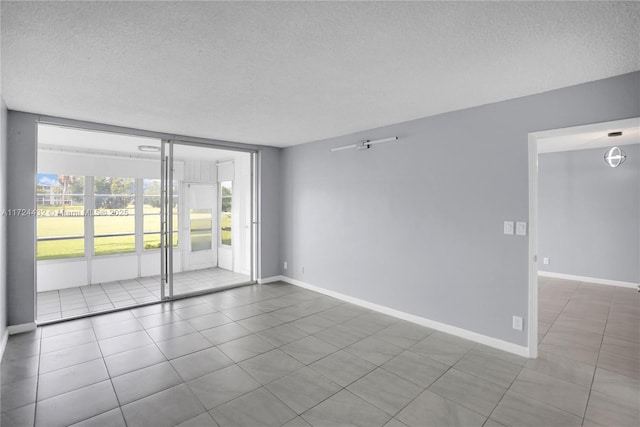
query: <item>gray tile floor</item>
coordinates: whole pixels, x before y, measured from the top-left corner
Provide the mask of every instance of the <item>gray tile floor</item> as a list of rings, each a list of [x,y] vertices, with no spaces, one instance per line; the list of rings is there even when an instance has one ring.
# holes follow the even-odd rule
[[[43,322],[136,305],[160,300],[160,276],[152,276],[143,278],[111,282],[37,293],[37,321]],[[234,284],[251,281],[249,276],[218,268],[212,268],[174,274],[174,294],[178,295],[223,287]]]
[[[11,336],[2,364],[2,426],[218,426],[307,425],[406,426],[448,425],[489,426],[638,426],[640,377],[640,295],[634,290],[547,279],[540,280],[541,349],[538,360],[529,360],[409,323],[283,283],[250,286],[183,300],[40,327],[35,332]]]

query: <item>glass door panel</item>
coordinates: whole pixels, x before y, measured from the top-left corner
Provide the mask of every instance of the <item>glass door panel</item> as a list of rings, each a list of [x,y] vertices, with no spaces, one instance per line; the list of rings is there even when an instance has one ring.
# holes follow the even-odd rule
[[[158,249],[153,253],[147,253],[144,248],[143,218],[146,207],[143,197],[146,182],[153,181],[160,182],[159,166],[161,143],[159,139],[39,123],[36,194],[38,213],[37,226],[37,322],[41,323],[82,316],[156,301],[160,298]]]
[[[164,141],[163,155],[167,163],[163,172],[164,184],[160,186],[160,218],[149,219],[145,232],[154,233],[159,229],[163,268],[163,280],[166,284],[165,290],[166,298],[204,292],[250,282],[253,278],[252,242],[253,238],[253,191],[252,154],[185,142]],[[185,236],[178,245],[169,246],[169,235]],[[177,193],[181,193],[180,203],[170,209],[168,201]],[[152,237],[148,236],[147,243],[152,244]],[[171,189],[166,183],[172,180]],[[149,193],[149,197],[158,195]],[[169,217],[170,210],[174,213]]]

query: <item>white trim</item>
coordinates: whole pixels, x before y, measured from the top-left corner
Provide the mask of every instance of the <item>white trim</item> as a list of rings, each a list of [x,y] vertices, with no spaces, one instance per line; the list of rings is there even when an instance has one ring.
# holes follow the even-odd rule
[[[0,360],[4,359],[3,358],[5,349],[8,342],[9,333],[8,328],[5,330],[0,343]]]
[[[553,129],[535,132],[529,135],[534,135],[536,139],[567,136],[575,134],[579,134],[597,132],[604,132],[612,129],[636,127],[640,125],[640,117],[635,117],[631,118],[604,122],[600,122],[584,125]]]
[[[628,282],[605,279],[582,276],[561,273],[538,271],[538,275],[544,277],[564,279],[583,282],[612,286],[616,286],[620,287],[637,289],[640,285],[639,283]]]
[[[528,139],[528,157],[529,189],[529,234],[528,239],[529,243],[528,250],[528,312],[527,329],[528,335],[527,339],[530,358],[537,358],[538,342],[538,289],[537,254],[537,227],[538,217],[537,210],[538,188],[538,156],[537,137],[533,134],[529,134]]]
[[[27,323],[15,325],[7,326],[7,330],[10,336],[11,335],[27,332],[32,331],[36,329],[36,323],[34,322],[30,322],[32,323]]]
[[[257,283],[260,284],[265,284],[280,281],[288,281],[284,276],[278,275],[277,276],[273,276],[266,278],[262,279],[262,278],[257,280]]]
[[[531,357],[529,348],[460,328],[383,306],[333,291],[322,288],[297,280],[284,276],[275,276],[279,280],[344,301],[407,321],[479,343],[501,350],[525,357]]]

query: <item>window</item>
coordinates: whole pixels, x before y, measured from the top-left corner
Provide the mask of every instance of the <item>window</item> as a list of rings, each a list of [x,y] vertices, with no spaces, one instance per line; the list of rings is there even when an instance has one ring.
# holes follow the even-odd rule
[[[231,246],[232,242],[232,181],[224,181],[220,183],[220,244]]]
[[[93,254],[104,255],[123,253],[131,253],[136,251],[136,233],[142,234],[143,249],[156,249],[160,247],[160,179],[138,179],[122,177],[88,177],[42,173],[37,175],[37,259],[42,260],[79,257],[85,257],[85,241],[93,242]],[[173,246],[178,247],[178,181],[173,181]],[[136,183],[143,186],[142,208],[136,208]],[[136,215],[143,215],[142,230],[136,230]],[[93,235],[89,234],[85,240],[85,225],[90,230],[93,226]]]
[[[205,250],[210,250],[212,247],[212,230],[213,232],[212,221],[213,217],[211,209],[202,208],[204,209],[190,209],[190,225],[191,251],[193,252]]]
[[[161,193],[160,188],[161,184],[159,179],[143,179],[143,226],[144,230],[143,237],[143,246],[145,250],[160,248],[160,238],[161,228],[160,207]],[[178,198],[177,181],[173,180],[173,229],[178,231]],[[178,247],[178,232],[174,230],[173,237],[173,246]]]
[[[110,177],[95,177],[94,182],[95,209],[94,220],[94,255],[102,255],[135,252],[135,182],[134,178]]]
[[[53,174],[38,174],[36,187],[37,201],[37,260],[80,257],[84,257],[84,177]]]

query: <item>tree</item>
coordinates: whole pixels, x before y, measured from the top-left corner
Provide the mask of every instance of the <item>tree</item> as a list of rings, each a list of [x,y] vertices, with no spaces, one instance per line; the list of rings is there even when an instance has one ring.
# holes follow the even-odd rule
[[[221,208],[222,212],[231,212],[232,198],[232,191],[231,182],[224,182],[221,186]]]
[[[120,209],[125,208],[133,201],[134,181],[132,178],[125,178],[113,177],[111,181],[110,189],[112,196],[110,199],[110,209]]]
[[[74,204],[83,204],[84,196],[84,177],[77,177],[69,186],[69,191],[71,199]]]
[[[95,177],[94,183],[95,203],[95,209],[107,208],[108,196],[111,192],[110,187],[110,178],[104,177]]]
[[[66,195],[69,185],[76,181],[77,177],[73,176],[63,175],[58,175],[58,181],[62,187],[62,212],[63,216],[65,214],[66,200]]]
[[[155,208],[160,208],[161,203],[160,198],[160,184],[159,180],[147,180],[147,186],[144,190],[145,200],[144,204],[151,206]]]
[[[150,179],[144,181],[146,186],[144,190],[145,199],[144,204],[157,208],[161,208],[161,195],[160,180],[156,179]],[[173,200],[172,204],[173,208],[176,208],[178,203],[178,190],[177,181],[174,180],[172,188],[173,196]]]
[[[94,182],[95,196],[95,207],[98,209],[120,209],[125,208],[133,201],[134,183],[134,179],[130,178],[108,177],[96,177]]]

